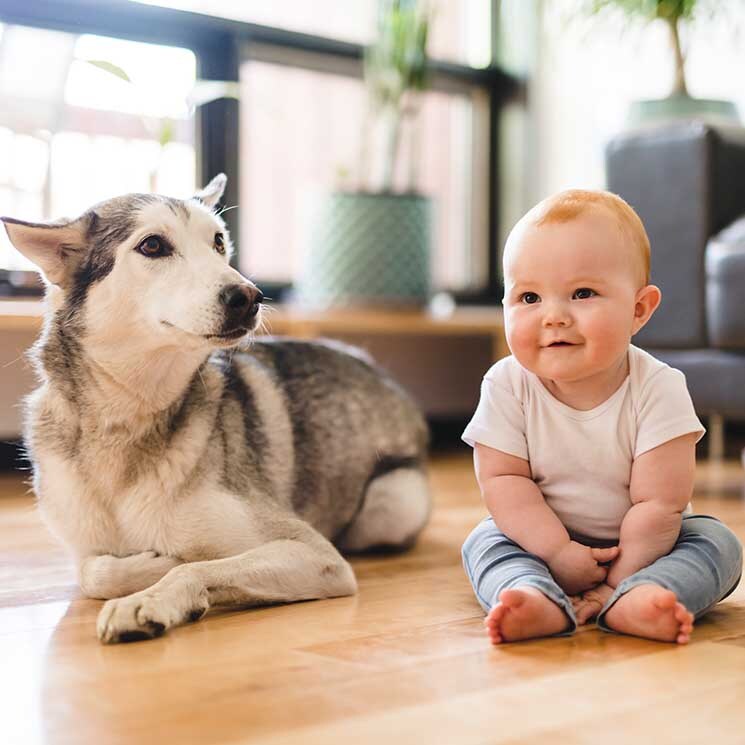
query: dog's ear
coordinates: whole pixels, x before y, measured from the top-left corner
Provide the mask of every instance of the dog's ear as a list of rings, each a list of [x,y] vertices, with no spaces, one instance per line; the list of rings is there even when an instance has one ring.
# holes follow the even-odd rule
[[[4,225],[10,240],[14,247],[40,269],[48,281],[59,286],[64,286],[66,277],[70,276],[85,252],[86,236],[90,221],[90,216],[86,214],[79,218],[72,220],[43,223],[35,223],[23,221],[8,217],[0,217]]]
[[[210,209],[214,209],[221,198],[225,189],[227,178],[224,173],[220,173],[211,180],[208,185],[194,195],[194,199],[197,199]]]

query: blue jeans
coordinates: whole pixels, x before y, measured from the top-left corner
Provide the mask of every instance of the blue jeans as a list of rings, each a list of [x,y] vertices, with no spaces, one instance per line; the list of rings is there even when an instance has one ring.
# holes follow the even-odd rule
[[[669,553],[621,582],[600,612],[596,623],[602,630],[611,631],[604,621],[605,614],[622,595],[638,585],[654,584],[673,591],[684,606],[698,619],[735,589],[742,573],[742,547],[738,539],[725,525],[715,518],[703,515],[684,515],[678,540]],[[531,586],[539,590],[565,611],[571,622],[570,628],[561,635],[571,634],[576,628],[576,620],[570,599],[553,578],[545,562],[537,556],[526,551],[502,533],[489,516],[477,525],[465,542],[462,549],[463,564],[479,602],[487,613],[495,603],[501,591],[508,588]],[[598,544],[608,545],[607,541]]]

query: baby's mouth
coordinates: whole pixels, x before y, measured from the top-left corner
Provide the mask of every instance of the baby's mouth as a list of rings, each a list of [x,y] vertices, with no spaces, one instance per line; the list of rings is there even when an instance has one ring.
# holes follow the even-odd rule
[[[547,345],[547,348],[553,348],[564,347],[575,346],[575,344],[570,342],[562,341],[554,341]]]

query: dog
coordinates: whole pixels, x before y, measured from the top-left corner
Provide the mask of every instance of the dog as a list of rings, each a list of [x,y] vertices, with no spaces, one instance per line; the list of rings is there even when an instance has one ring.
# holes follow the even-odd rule
[[[26,400],[25,442],[33,468],[33,485],[44,522],[71,549],[82,593],[105,601],[97,620],[97,635],[104,644],[157,637],[171,627],[201,618],[212,605],[262,605],[352,595],[357,589],[354,572],[342,553],[410,546],[428,521],[431,503],[425,466],[428,434],[424,418],[414,402],[361,352],[338,344],[256,337],[264,314],[261,290],[230,266],[231,239],[216,208],[227,181],[222,173],[189,200],[133,193],[101,202],[76,219],[41,224],[1,217],[13,245],[40,269],[46,285],[46,309],[42,335],[30,353],[41,385]]]

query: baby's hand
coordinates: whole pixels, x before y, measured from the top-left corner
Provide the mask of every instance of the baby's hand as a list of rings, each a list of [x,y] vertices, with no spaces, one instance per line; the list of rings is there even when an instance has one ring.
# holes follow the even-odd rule
[[[592,548],[571,540],[566,544],[551,558],[547,562],[552,575],[556,581],[569,596],[577,595],[605,581],[608,571],[607,567],[599,566],[599,562],[611,562],[618,556],[619,550],[617,546],[609,548]]]
[[[588,622],[597,616],[614,591],[611,587],[604,583],[602,583],[580,595],[571,597],[571,600],[578,625],[582,625]]]

